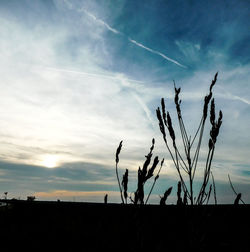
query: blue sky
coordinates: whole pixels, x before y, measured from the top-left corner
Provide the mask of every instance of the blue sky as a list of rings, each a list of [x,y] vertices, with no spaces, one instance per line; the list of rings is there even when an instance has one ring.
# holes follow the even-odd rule
[[[0,110],[0,192],[8,191],[10,196],[24,198],[28,195],[35,195],[39,199],[55,199],[59,198],[67,200],[102,201],[106,192],[111,202],[119,202],[118,188],[114,170],[114,155],[120,140],[124,141],[120,162],[120,174],[127,168],[130,172],[129,191],[135,190],[137,168],[142,164],[154,137],[156,141],[154,154],[166,160],[165,165],[151,201],[154,204],[169,186],[174,186],[173,194],[170,201],[175,202],[177,175],[163,142],[154,110],[160,105],[160,98],[165,96],[167,108],[173,117],[173,122],[177,127],[173,102],[173,80],[183,89],[181,94],[184,118],[190,134],[194,132],[202,112],[201,107],[214,74],[219,71],[218,81],[214,89],[217,111],[222,110],[224,116],[213,162],[213,171],[218,190],[218,201],[222,203],[232,203],[234,196],[228,183],[227,174],[229,174],[237,190],[243,193],[243,200],[250,202],[250,164],[249,160],[250,140],[250,90],[249,79],[250,53],[249,40],[250,14],[248,1],[159,1],[124,1],[74,1],[70,0],[52,1],[0,1],[0,85],[1,89]],[[202,146],[197,183],[201,177],[207,149],[206,137]],[[205,133],[209,135],[209,127]]]

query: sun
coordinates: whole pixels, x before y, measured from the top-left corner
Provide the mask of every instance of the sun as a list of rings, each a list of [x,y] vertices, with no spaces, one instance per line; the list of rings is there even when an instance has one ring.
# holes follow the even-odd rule
[[[42,161],[42,165],[46,167],[47,168],[55,168],[58,164],[58,157],[55,155],[47,155],[43,157]]]

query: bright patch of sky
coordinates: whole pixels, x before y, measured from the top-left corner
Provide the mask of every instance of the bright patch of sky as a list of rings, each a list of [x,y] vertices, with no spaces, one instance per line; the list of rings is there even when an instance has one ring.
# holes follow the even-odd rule
[[[90,200],[91,195],[97,200],[103,201],[103,196],[107,192],[114,196],[113,201],[120,201],[116,193],[118,189],[114,171],[114,155],[120,140],[124,141],[120,161],[121,173],[128,167],[131,177],[129,190],[134,191],[136,182],[136,169],[143,164],[145,155],[149,150],[152,137],[156,139],[155,155],[167,160],[163,171],[163,175],[155,193],[155,202],[159,199],[158,194],[162,194],[170,185],[176,187],[177,175],[167,151],[164,147],[154,110],[159,106],[161,97],[167,98],[166,105],[172,116],[175,116],[173,101],[173,80],[182,88],[183,112],[190,134],[193,134],[202,112],[201,108],[204,96],[215,73],[219,71],[218,81],[214,89],[217,111],[223,110],[223,125],[219,136],[214,158],[213,172],[221,193],[217,199],[231,203],[234,197],[227,180],[228,172],[245,199],[250,200],[250,193],[244,193],[250,185],[249,173],[250,169],[249,155],[250,145],[250,88],[249,81],[250,51],[249,40],[250,14],[248,1],[150,1],[110,1],[77,1],[67,0],[43,1],[0,1],[0,86],[1,90],[0,111],[0,192],[9,191],[13,197],[24,197],[28,194],[34,194],[42,198],[71,197],[74,193],[83,200]],[[202,151],[199,177],[202,173],[202,166],[208,146],[205,139]]]

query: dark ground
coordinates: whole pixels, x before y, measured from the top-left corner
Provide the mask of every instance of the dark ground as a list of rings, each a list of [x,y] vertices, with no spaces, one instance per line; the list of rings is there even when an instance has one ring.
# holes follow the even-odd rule
[[[162,251],[180,251],[190,249],[194,251],[250,251],[250,205],[226,205],[186,206],[182,207],[174,205],[160,206],[152,205],[142,206],[111,204],[66,202],[19,201],[8,201],[8,205],[0,207],[0,248],[7,249],[1,251],[11,251],[19,249],[33,251],[50,251],[54,250],[73,251]]]

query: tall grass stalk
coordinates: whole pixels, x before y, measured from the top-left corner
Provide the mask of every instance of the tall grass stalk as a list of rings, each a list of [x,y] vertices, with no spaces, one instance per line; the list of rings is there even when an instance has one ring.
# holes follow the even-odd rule
[[[150,168],[150,165],[153,154],[153,151],[155,143],[154,137],[152,140],[152,145],[150,148],[149,152],[146,156],[145,155],[146,159],[141,169],[139,166],[138,173],[138,177],[137,188],[135,192],[134,193],[134,198],[130,197],[129,197],[131,201],[135,204],[144,204],[144,188],[145,184],[148,180],[154,176],[154,172],[159,162],[158,156],[155,157],[151,166]],[[126,203],[127,205],[128,191],[127,193],[128,185],[128,170],[127,168],[123,176],[122,182],[120,182],[118,171],[119,155],[121,151],[122,145],[122,141],[121,141],[117,149],[116,154],[116,160],[115,158],[116,165],[115,169],[116,171],[116,175],[120,192],[121,199],[123,204]],[[154,179],[154,181],[151,188],[149,193],[146,199],[145,203],[146,205],[152,192],[156,182],[158,178],[164,162],[164,158],[161,162],[161,164],[157,174]]]
[[[146,205],[152,192],[156,182],[158,180],[159,176],[160,173],[164,162],[164,157],[161,162],[160,169],[159,169],[157,174],[154,179],[154,181],[151,188],[149,193],[145,202]]]
[[[139,166],[138,173],[138,178],[137,189],[134,196],[134,201],[133,199],[134,204],[144,204],[144,186],[147,180],[149,180],[154,174],[154,172],[159,162],[158,156],[155,157],[152,165],[151,168],[148,168],[150,164],[153,153],[153,151],[155,143],[155,139],[153,137],[152,141],[152,145],[149,152],[145,157],[146,157],[146,159],[143,165],[142,170]]]
[[[171,193],[172,189],[172,187],[170,187],[170,188],[166,190],[163,196],[162,198],[161,196],[160,205],[166,205],[166,201],[168,197]]]
[[[124,173],[122,181],[123,195],[125,199],[126,204],[127,204],[127,200],[128,194],[127,195],[128,181],[128,169],[126,169],[125,173]]]
[[[211,174],[213,185],[213,189],[214,197],[215,205],[217,205],[217,200],[216,189],[214,177],[212,171]]]
[[[215,103],[213,98],[212,100],[212,90],[217,80],[218,73],[216,73],[209,88],[209,94],[204,97],[203,113],[200,122],[193,138],[187,134],[186,128],[183,120],[181,108],[181,101],[179,97],[182,88],[177,88],[174,82],[175,95],[174,102],[175,103],[178,121],[182,142],[184,149],[184,155],[181,154],[177,145],[176,144],[176,138],[170,114],[166,109],[164,98],[161,99],[161,110],[158,106],[156,112],[159,123],[159,127],[163,137],[164,142],[178,173],[180,180],[180,184],[191,205],[196,204],[203,204],[208,202],[213,185],[210,186],[209,191],[206,190],[208,185],[211,172],[211,166],[215,149],[215,145],[222,121],[223,116],[221,110],[217,121],[215,117]],[[210,122],[211,124],[210,137],[208,145],[209,148],[206,160],[203,178],[200,189],[196,198],[194,195],[193,185],[199,158],[202,141],[207,117],[209,103],[210,105]],[[171,148],[167,139],[166,130],[172,141],[172,148]],[[193,157],[191,154],[195,144],[196,143],[195,151]],[[185,178],[185,173],[187,177],[187,181]]]
[[[236,196],[236,198],[234,202],[234,205],[238,205],[239,203],[240,200],[244,205],[245,203],[241,198],[242,194],[241,193],[237,193],[233,185],[230,177],[228,173],[228,177],[230,185],[232,189]]]
[[[117,149],[116,154],[116,160],[115,158],[116,166],[115,164],[116,175],[117,179],[120,192],[121,199],[123,204],[124,204],[123,194],[122,193],[122,189],[119,177],[118,170],[119,156],[122,146],[122,142],[124,141],[121,141]]]

